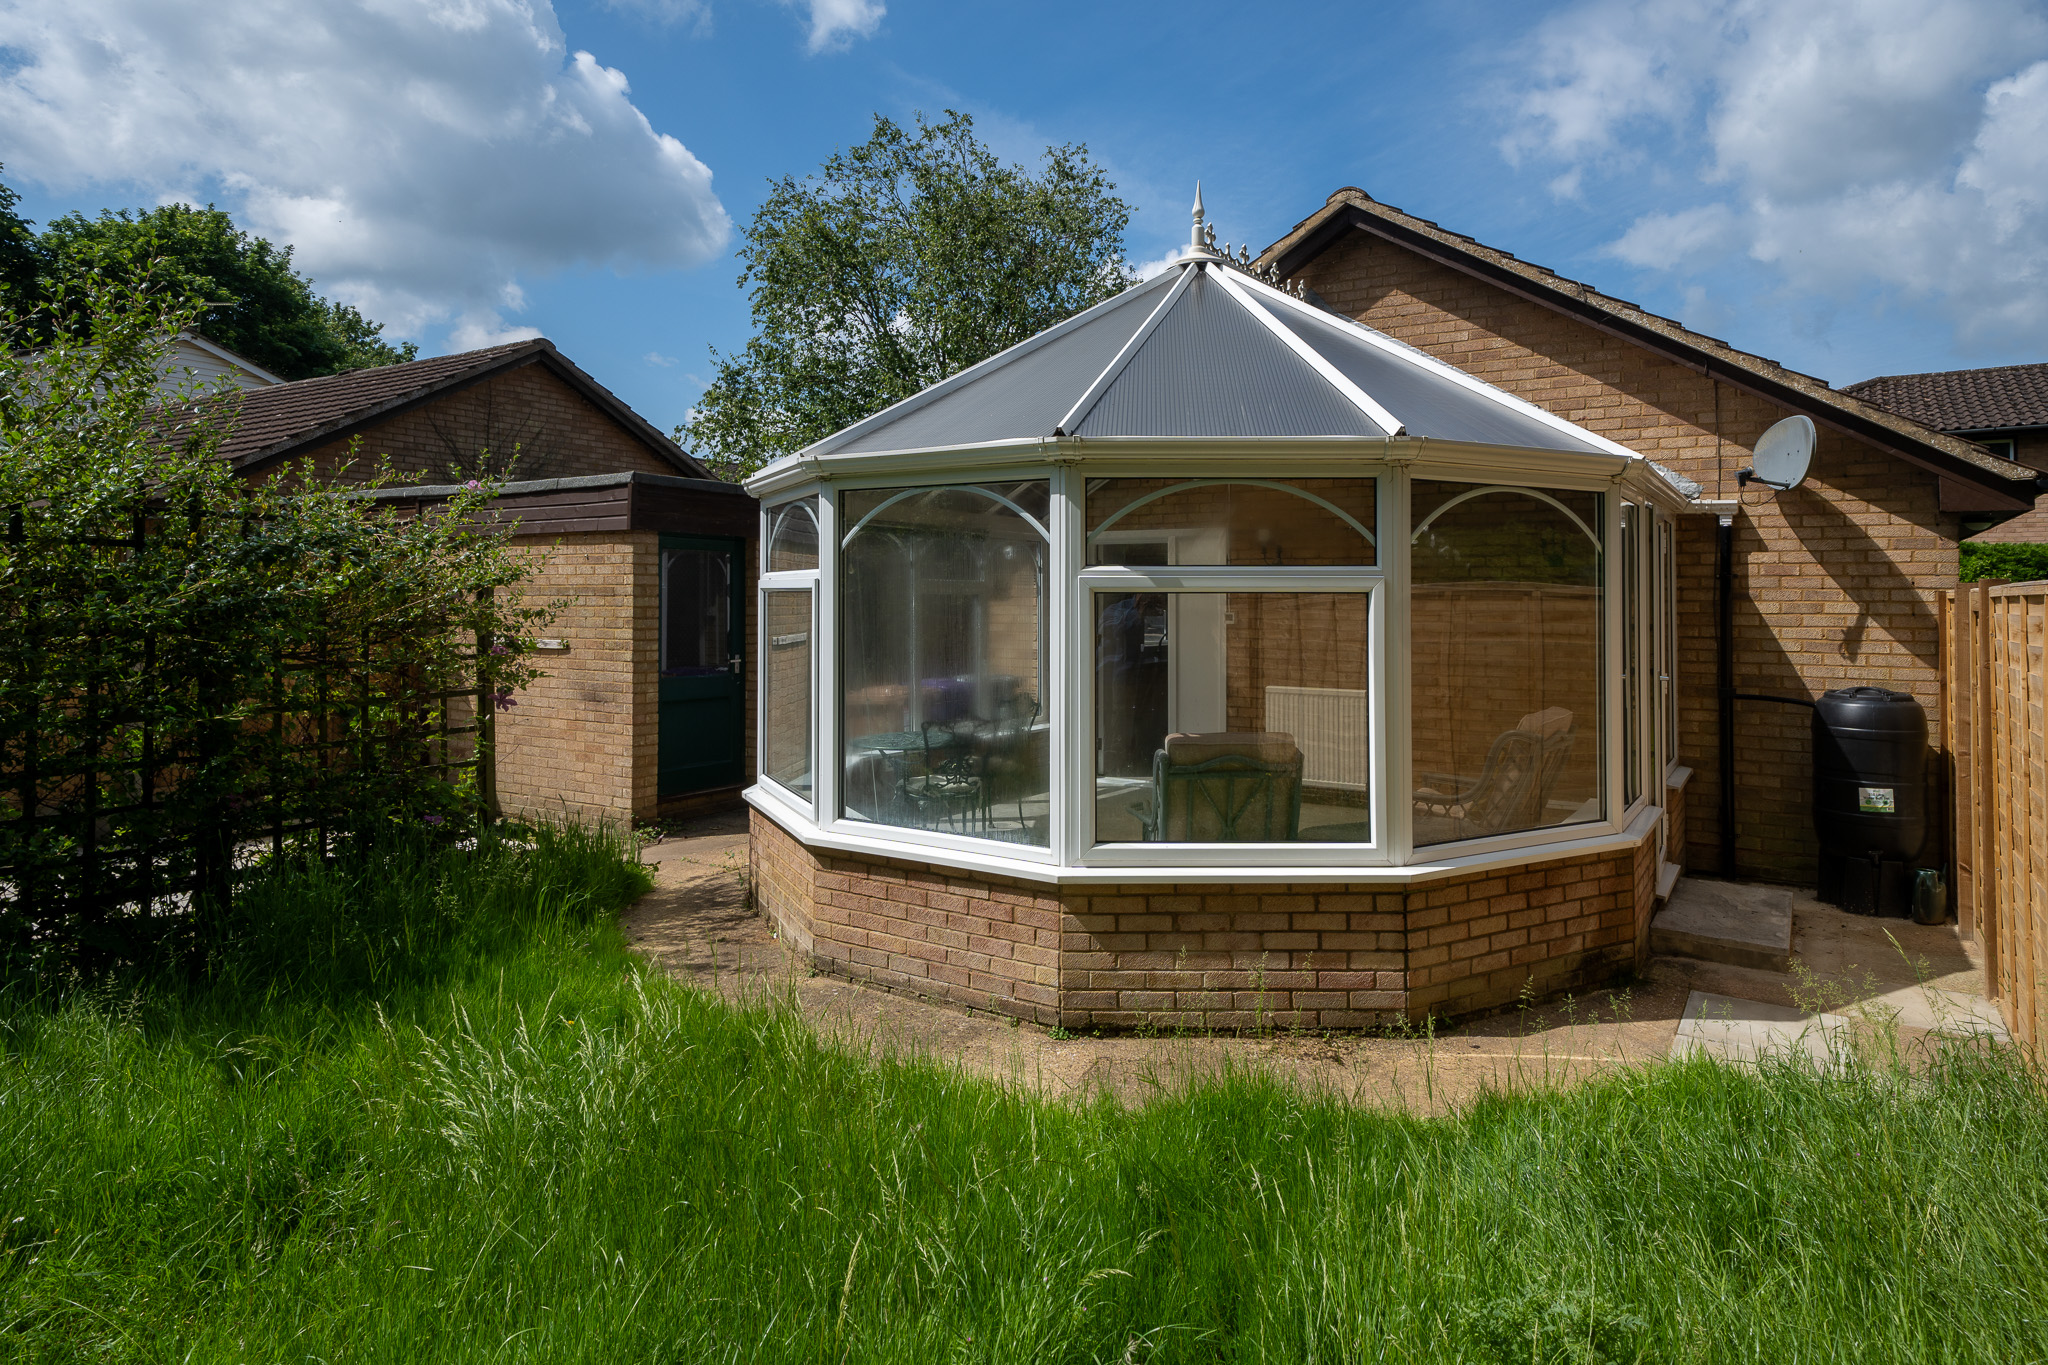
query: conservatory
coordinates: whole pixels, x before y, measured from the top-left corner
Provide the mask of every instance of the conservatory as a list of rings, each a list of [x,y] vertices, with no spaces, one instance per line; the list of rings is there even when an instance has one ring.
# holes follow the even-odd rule
[[[1311,1027],[1357,1027],[1400,1015],[1452,1014],[1609,975],[1637,955],[1675,813],[1672,520],[1696,492],[1643,457],[1269,282],[1208,245],[1197,214],[1196,239],[1173,269],[760,472],[747,486],[763,501],[759,783],[750,790],[756,892],[783,936],[822,968],[967,1005],[1068,1025],[1241,1026],[1263,1013]]]

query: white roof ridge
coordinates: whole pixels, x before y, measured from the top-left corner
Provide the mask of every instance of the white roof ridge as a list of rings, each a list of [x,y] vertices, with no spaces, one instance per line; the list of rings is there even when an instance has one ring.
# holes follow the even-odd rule
[[[1405,424],[1362,388],[1336,368],[1330,361],[1242,291],[1254,286],[1284,297],[1284,293],[1237,271],[1227,269],[1219,272],[1219,281],[1230,298],[1337,391],[1390,438],[1407,435]]]
[[[1406,358],[1472,393],[1479,394],[1501,406],[1508,407],[1574,439],[1593,443],[1604,452],[1639,461],[1645,457],[1590,429],[1566,419],[1421,350],[1340,313],[1322,309],[1279,290],[1268,291],[1285,306],[1314,321],[1352,335],[1385,352]]]
[[[985,376],[1104,315],[1136,302],[1140,294],[1160,286],[1164,274],[1138,283],[944,379],[786,456],[811,457],[826,455],[877,428],[902,417]]]
[[[1178,276],[1165,295],[1103,370],[1068,410],[1054,430],[1053,435],[1069,435],[1074,433],[1080,424],[1122,373],[1164,319],[1188,290],[1195,271],[1192,266],[1182,266]]]

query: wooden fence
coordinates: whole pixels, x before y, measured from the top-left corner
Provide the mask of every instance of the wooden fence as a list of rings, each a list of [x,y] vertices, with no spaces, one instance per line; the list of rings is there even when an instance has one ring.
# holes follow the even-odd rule
[[[2048,1041],[2048,581],[2016,584],[1979,581],[1946,594],[1943,618],[1943,698],[1953,800],[1954,900],[1961,929],[1976,936],[1985,951],[1988,992],[1997,998],[2015,1040],[2037,1051]]]

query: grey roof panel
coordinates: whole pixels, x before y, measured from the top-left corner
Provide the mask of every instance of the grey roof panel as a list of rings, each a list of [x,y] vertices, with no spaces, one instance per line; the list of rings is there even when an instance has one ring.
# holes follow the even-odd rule
[[[1073,432],[1078,436],[1223,437],[1350,436],[1379,437],[1388,435],[1202,270]]]
[[[1582,453],[1601,453],[1601,447],[1550,425],[1505,403],[1475,392],[1420,362],[1383,350],[1333,322],[1325,322],[1261,297],[1258,302],[1404,425],[1409,436]]]
[[[1051,436],[1059,421],[1109,364],[1158,304],[1163,294],[1156,287],[1130,290],[1126,302],[940,396],[833,449],[832,453],[895,451],[972,444],[1007,439]]]

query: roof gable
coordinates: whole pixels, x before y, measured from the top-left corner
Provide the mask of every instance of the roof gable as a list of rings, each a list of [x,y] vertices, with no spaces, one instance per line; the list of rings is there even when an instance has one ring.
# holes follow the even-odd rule
[[[710,478],[709,472],[608,390],[556,351],[551,341],[537,339],[478,350],[245,390],[237,396],[234,428],[220,450],[238,470],[251,471],[289,457],[301,449],[348,436],[374,422],[528,364],[542,364],[668,464],[687,476]]]
[[[1596,328],[1834,428],[1948,480],[1968,485],[1978,501],[2013,510],[2032,505],[2034,472],[1964,440],[1933,429],[1808,376],[1686,328],[1680,324],[1384,204],[1353,187],[1345,187],[1257,258],[1285,279],[1353,233],[1366,233]]]

